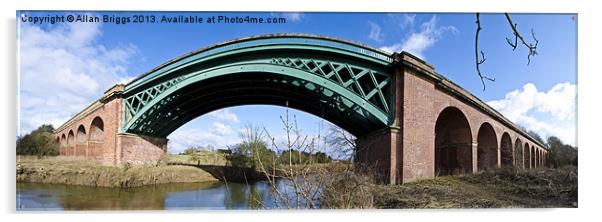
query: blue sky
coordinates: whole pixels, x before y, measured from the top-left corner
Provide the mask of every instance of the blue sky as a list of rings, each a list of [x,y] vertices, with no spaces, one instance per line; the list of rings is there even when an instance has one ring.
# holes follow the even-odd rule
[[[437,71],[488,103],[512,120],[545,136],[554,135],[571,144],[576,145],[576,21],[574,14],[511,14],[528,43],[532,41],[530,31],[532,27],[539,42],[538,53],[527,67],[527,50],[520,46],[513,52],[506,42],[505,37],[512,37],[510,28],[503,14],[481,14],[480,49],[484,51],[487,60],[481,67],[483,73],[496,78],[496,82],[486,82],[488,90],[484,91],[475,70],[474,44],[475,14],[353,13],[196,13],[92,12],[96,15],[196,15],[206,17],[214,15],[268,17],[285,17],[288,23],[282,24],[131,24],[122,25],[98,23],[41,25],[20,22],[17,18],[20,81],[19,86],[19,133],[24,134],[44,123],[51,123],[57,126],[101,96],[102,92],[115,83],[127,81],[169,60],[191,51],[234,38],[271,33],[306,33],[332,36],[390,51],[408,51],[424,59],[435,67]],[[245,122],[264,126],[274,137],[282,137],[282,127],[279,116],[284,114],[284,108],[271,106],[243,106],[224,109],[196,118],[170,135],[169,152],[178,153],[187,146],[197,145],[221,147],[239,142],[238,131]],[[291,114],[296,116],[303,132],[312,135],[324,135],[329,123],[313,115],[293,110]],[[24,14],[41,16],[58,14],[54,12],[22,12],[16,16]]]

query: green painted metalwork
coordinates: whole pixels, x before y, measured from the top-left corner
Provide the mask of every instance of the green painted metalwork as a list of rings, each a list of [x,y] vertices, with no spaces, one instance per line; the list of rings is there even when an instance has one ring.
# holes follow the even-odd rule
[[[274,58],[271,63],[292,67],[310,72],[314,74],[333,81],[362,97],[362,99],[370,101],[376,94],[379,98],[372,103],[385,112],[389,113],[389,104],[382,91],[383,87],[390,83],[390,79],[389,74],[383,73],[357,66],[346,64],[320,60],[311,59],[289,58]],[[360,85],[362,79],[364,87]]]
[[[365,119],[367,123],[378,123],[383,127],[391,124],[393,119],[393,100],[391,68],[392,60],[388,54],[371,48],[339,40],[313,36],[287,35],[256,37],[232,41],[195,52],[165,64],[129,83],[125,88],[123,132],[164,136],[199,113],[193,110],[211,106],[204,97],[207,93],[196,95],[194,85],[218,79],[228,79],[232,81],[253,75],[259,91],[262,76],[257,77],[256,73],[264,73],[279,85],[269,87],[282,87],[282,94],[301,88],[319,99],[324,106],[360,119]],[[265,101],[257,96],[271,96],[258,93],[251,101]],[[247,88],[244,84],[231,86],[233,90]],[[202,107],[190,105],[198,102]],[[235,101],[221,105],[240,103]],[[233,95],[242,99],[244,95]],[[304,97],[307,102],[312,99]],[[205,100],[199,101],[200,96]]]

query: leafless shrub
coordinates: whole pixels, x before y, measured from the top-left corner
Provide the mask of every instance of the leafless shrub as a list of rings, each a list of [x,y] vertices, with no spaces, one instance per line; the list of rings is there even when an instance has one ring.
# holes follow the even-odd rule
[[[321,204],[322,208],[338,208],[345,209],[358,208],[363,209],[370,208],[374,208],[374,200],[373,187],[374,189],[373,178],[369,175],[363,175],[354,173],[348,170],[347,172],[339,174],[327,184],[324,189],[323,195],[321,198]]]
[[[335,125],[330,125],[328,129],[328,134],[325,139],[325,142],[329,145],[333,152],[338,154],[337,159],[342,159],[349,160],[353,161],[353,158],[356,154],[356,139],[353,135],[341,128]]]
[[[370,193],[370,179],[355,175],[351,165],[336,160],[329,163],[319,163],[313,158],[308,158],[303,161],[292,161],[301,157],[294,157],[303,153],[314,153],[318,151],[318,145],[320,138],[303,135],[297,124],[296,118],[289,119],[288,108],[285,115],[281,117],[285,137],[284,142],[280,142],[264,129],[260,135],[265,135],[269,145],[270,149],[283,154],[280,159],[289,159],[283,161],[267,160],[258,155],[260,152],[255,152],[254,158],[257,162],[256,169],[266,175],[266,180],[270,187],[273,206],[267,206],[259,201],[253,200],[262,204],[264,208],[295,209],[340,208],[372,208],[372,197]],[[252,136],[242,139],[257,139]],[[247,135],[258,135],[258,133],[247,133]],[[251,126],[247,129],[256,129]]]

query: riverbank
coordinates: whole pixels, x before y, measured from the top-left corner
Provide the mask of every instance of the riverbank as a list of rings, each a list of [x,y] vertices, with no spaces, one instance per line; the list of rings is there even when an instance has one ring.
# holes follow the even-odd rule
[[[499,169],[495,171],[474,175],[452,176],[439,177],[434,179],[392,186],[386,185],[378,185],[374,187],[374,208],[381,208],[550,208],[568,208],[577,207],[578,192],[577,167],[570,166],[561,168],[545,168],[525,170],[507,169]]]
[[[413,209],[472,208],[574,208],[578,206],[578,191],[577,166],[566,166],[561,168],[515,169],[511,168],[497,169],[491,172],[485,172],[472,175],[443,176],[419,181],[405,183],[400,185],[374,184],[369,176],[353,174],[345,174],[328,187],[322,200],[322,207],[327,208]]]
[[[326,188],[320,205],[325,208],[375,208],[379,209],[428,208],[531,208],[554,207],[577,207],[578,191],[577,167],[570,166],[561,168],[518,169],[508,168],[472,175],[445,176],[397,185],[374,184],[368,177],[352,174],[347,165],[316,165],[314,171],[323,173],[324,179],[333,178],[334,175],[344,175]],[[188,166],[175,165],[123,167],[101,166],[93,162],[74,159],[55,158],[39,159],[17,158],[17,182],[26,182],[56,184],[83,185],[93,187],[136,187],[160,184],[217,181],[216,177],[223,176],[223,168],[220,175],[212,175],[203,169],[204,165]],[[243,187],[249,184],[238,183]],[[338,173],[338,167],[344,170]],[[270,186],[264,181],[263,186]],[[213,166],[218,168],[226,166]]]
[[[17,158],[16,177],[17,182],[81,185],[96,187],[138,187],[147,185],[151,185],[173,183],[189,183],[219,181],[209,173],[196,167],[167,165],[151,166],[151,165],[127,167],[115,166],[103,166],[95,162],[78,159],[56,158],[34,159],[36,158]]]

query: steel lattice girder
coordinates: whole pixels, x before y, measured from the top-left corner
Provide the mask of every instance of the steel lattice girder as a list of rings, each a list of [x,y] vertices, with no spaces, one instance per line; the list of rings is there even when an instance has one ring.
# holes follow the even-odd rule
[[[122,131],[135,133],[152,134],[156,129],[144,129],[153,124],[152,121],[160,121],[157,115],[167,115],[160,112],[180,95],[179,89],[198,82],[217,77],[245,73],[267,73],[280,75],[287,78],[300,80],[306,84],[309,91],[319,88],[330,93],[323,96],[340,99],[331,99],[337,103],[346,102],[345,106],[349,107],[360,115],[378,120],[384,126],[389,125],[392,121],[393,108],[392,77],[390,73],[390,58],[381,56],[373,56],[374,52],[354,46],[342,45],[338,42],[334,45],[312,45],[314,40],[308,42],[292,44],[284,38],[279,38],[277,42],[260,39],[261,43],[250,41],[213,48],[176,61],[162,67],[134,81],[126,86],[124,104],[124,123]],[[319,38],[321,44],[328,41]],[[344,47],[356,47],[353,51]],[[206,53],[213,49],[214,53]],[[299,38],[293,38],[294,42]],[[172,115],[168,110],[167,114]]]
[[[375,126],[374,122],[365,121],[372,119],[369,113],[353,103],[325,88],[317,86],[307,81],[295,79],[284,79],[280,76],[268,79],[260,78],[253,78],[253,74],[258,77],[258,73],[244,73],[244,75],[228,75],[228,80],[213,78],[187,86],[188,89],[183,89],[177,95],[177,99],[162,107],[150,117],[142,119],[140,127],[136,127],[136,133],[148,135],[166,136],[179,126],[198,116],[220,108],[237,105],[252,104],[280,105],[303,110],[326,119],[352,132],[359,132],[358,136]],[[260,76],[265,77],[266,73]]]
[[[370,101],[374,95],[379,95],[378,102],[372,102],[380,109],[388,113],[389,111],[389,103],[382,92],[382,88],[390,83],[391,79],[388,74],[381,73],[368,69],[352,65],[333,62],[310,59],[290,58],[274,58],[271,63],[293,67],[311,72],[312,73],[334,81],[335,82],[359,95],[365,100]],[[368,79],[369,83],[367,84],[360,85],[360,78]],[[347,76],[342,75],[344,72]],[[382,80],[378,81],[377,77]]]

